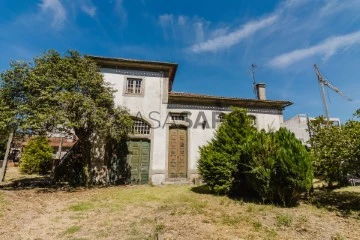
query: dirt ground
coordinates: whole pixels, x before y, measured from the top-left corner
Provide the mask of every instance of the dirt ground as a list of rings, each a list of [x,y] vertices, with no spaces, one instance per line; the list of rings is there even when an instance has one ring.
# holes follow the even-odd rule
[[[163,186],[159,187],[147,186],[124,186],[103,188],[81,189],[38,187],[27,185],[23,182],[28,176],[18,175],[16,167],[8,170],[7,181],[0,187],[0,239],[138,239],[313,239],[360,239],[360,194],[359,187],[352,187],[326,193],[322,191],[312,196],[310,200],[302,202],[299,206],[292,208],[284,208],[272,205],[267,205],[221,196],[215,196],[208,193],[203,186]],[[37,176],[32,176],[34,181],[38,181]],[[17,184],[8,185],[19,180]]]

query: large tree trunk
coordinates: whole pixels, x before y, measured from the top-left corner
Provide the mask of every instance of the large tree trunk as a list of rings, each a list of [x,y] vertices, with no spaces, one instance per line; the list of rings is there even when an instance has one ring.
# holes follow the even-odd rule
[[[4,181],[6,172],[8,158],[10,151],[10,149],[13,137],[13,132],[11,132],[8,139],[7,146],[4,159],[2,165],[2,167],[0,171],[0,182]]]
[[[84,129],[79,128],[81,129],[75,129],[75,133],[79,140],[78,141],[79,152],[80,154],[78,157],[83,166],[84,176],[85,177],[84,182],[88,185],[92,184],[91,183],[92,176],[91,171],[92,168],[91,163],[91,150],[92,146],[91,139],[91,133]]]
[[[67,182],[74,183],[74,185],[84,184],[91,185],[125,184],[126,184],[129,177],[130,170],[126,159],[128,152],[126,140],[116,141],[112,139],[96,133],[89,134],[76,128],[75,133],[79,139],[74,147],[69,154],[65,155],[66,159],[62,159],[56,170],[55,179],[57,181],[63,180]]]
[[[88,136],[87,139],[83,139],[80,143],[82,151],[82,158],[84,165],[84,169],[86,178],[85,180],[87,185],[92,185],[92,178],[93,180],[91,157],[92,144]]]

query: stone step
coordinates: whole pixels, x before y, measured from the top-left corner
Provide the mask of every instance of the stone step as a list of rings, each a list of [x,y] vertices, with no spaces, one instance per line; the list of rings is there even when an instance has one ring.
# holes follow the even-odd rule
[[[183,178],[179,178],[181,179],[168,179],[161,183],[164,185],[186,185],[193,184],[193,182],[189,179]]]

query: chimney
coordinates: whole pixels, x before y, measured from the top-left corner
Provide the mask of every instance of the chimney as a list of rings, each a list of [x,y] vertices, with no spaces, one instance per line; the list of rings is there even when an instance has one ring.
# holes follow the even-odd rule
[[[257,83],[256,85],[256,89],[258,100],[266,100],[265,87],[265,83]]]

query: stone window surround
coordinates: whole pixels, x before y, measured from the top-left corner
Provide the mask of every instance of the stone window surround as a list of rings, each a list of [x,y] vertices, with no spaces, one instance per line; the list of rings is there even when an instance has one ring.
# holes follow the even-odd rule
[[[136,97],[143,97],[144,95],[145,89],[144,84],[145,86],[145,78],[137,76],[124,76],[125,80],[124,83],[123,92],[123,96]],[[141,80],[140,93],[127,93],[128,85],[128,81],[131,79]],[[135,89],[135,86],[134,87]]]

